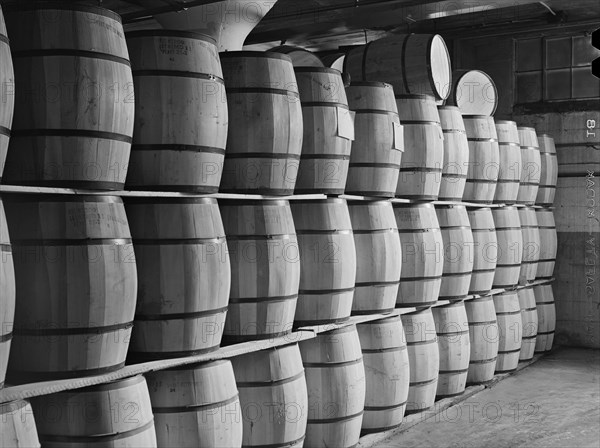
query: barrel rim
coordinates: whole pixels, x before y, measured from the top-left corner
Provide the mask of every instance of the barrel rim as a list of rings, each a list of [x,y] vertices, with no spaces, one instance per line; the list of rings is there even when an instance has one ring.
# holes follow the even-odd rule
[[[493,108],[489,115],[489,116],[493,116],[497,109],[499,101],[498,89],[492,77],[487,73],[481,70],[474,69],[472,70],[467,70],[463,73],[461,75],[453,86],[454,86],[458,86],[458,81],[467,74],[471,72],[477,72],[481,73],[487,77],[494,90],[496,100]],[[456,104],[456,93],[457,89],[454,87],[453,90],[453,100]]]
[[[443,105],[438,106],[438,110],[456,110],[460,112],[460,108],[458,106],[452,105],[443,104]]]
[[[430,202],[421,202],[417,203],[393,203],[393,207],[396,208],[422,208],[431,209],[431,208],[435,209],[435,205]]]
[[[53,10],[64,10],[76,12],[88,12],[110,18],[122,24],[122,20],[120,15],[113,11],[104,7],[81,4],[74,4],[73,2],[59,1],[50,1],[48,2],[42,2],[26,3],[20,2],[10,3],[3,6],[3,12],[10,12],[32,11]]]
[[[490,115],[480,114],[463,114],[463,119],[491,119],[495,122],[493,118],[494,117]]]
[[[516,127],[517,125],[516,121],[512,120],[507,120],[501,119],[503,120],[495,120],[495,123],[498,124],[514,124]]]
[[[434,80],[432,65],[430,60],[428,61],[427,66],[428,75],[430,83],[435,87],[435,92],[438,98],[433,97],[437,100],[445,101],[450,95],[451,91],[451,86],[453,86],[453,74],[451,68],[452,66],[449,51],[445,41],[440,34],[435,33],[430,35],[428,42],[427,49],[428,57],[430,57],[432,53],[432,49],[434,41],[438,38],[441,43],[444,47],[448,65],[449,71],[448,86],[450,86],[445,96],[443,90],[444,86],[440,86],[439,89],[435,79]],[[407,36],[407,39],[412,35],[416,33],[412,33]],[[403,56],[404,59],[404,53]]]
[[[256,199],[254,200],[222,198],[218,200],[219,207],[224,205],[229,206],[241,206],[245,205],[252,206],[262,205],[285,206],[290,206],[290,201],[286,199],[271,198],[267,199]],[[293,202],[298,202],[297,200]]]
[[[554,137],[551,135],[547,133],[541,133],[536,135],[539,137],[537,138],[541,137],[545,137],[550,139],[554,141]]]
[[[535,128],[533,127],[522,126],[518,126],[517,129],[520,130],[530,130],[536,132],[537,132]],[[536,134],[537,136],[537,133]]]
[[[292,59],[287,55],[283,53],[276,52],[270,51],[257,51],[241,50],[239,51],[228,51],[219,53],[219,58],[222,59],[239,58],[248,57],[257,58],[278,59],[283,60],[292,64]]]
[[[127,39],[143,37],[157,37],[161,36],[168,37],[178,37],[187,38],[210,42],[216,45],[216,39],[210,35],[198,32],[190,31],[184,31],[173,29],[151,29],[149,30],[140,30],[125,32],[125,38]]]

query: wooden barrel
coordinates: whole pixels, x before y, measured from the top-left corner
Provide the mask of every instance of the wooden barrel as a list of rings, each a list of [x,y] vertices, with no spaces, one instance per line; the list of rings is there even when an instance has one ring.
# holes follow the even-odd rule
[[[391,203],[387,201],[349,201],[348,205],[353,233],[356,252],[356,276],[355,289],[352,307],[352,315],[362,314],[383,313],[392,311],[395,307],[400,280],[402,257],[401,245],[393,208]]]
[[[295,194],[310,193],[343,194],[347,181],[352,141],[354,137],[354,127],[341,74],[338,70],[322,67],[301,67],[295,69],[303,116],[303,130],[302,151],[295,190]]]
[[[407,204],[393,203],[394,210],[401,243],[402,261],[400,286],[396,303],[396,307],[428,306],[433,304],[438,300],[443,272],[443,241],[434,207],[432,204]]]
[[[325,55],[320,58],[324,66],[327,67],[333,68],[338,70],[344,74],[344,62],[346,55],[345,53],[334,53]]]
[[[499,340],[499,329],[493,300],[491,296],[465,301],[465,307],[468,321],[470,346],[470,358],[467,377],[467,384],[479,384],[488,382],[492,380],[494,376],[498,354]]]
[[[410,370],[410,379],[406,410],[408,414],[428,409],[434,404],[437,388],[440,365],[440,356],[433,316],[430,308],[429,308],[400,316],[404,327],[409,358]]]
[[[498,347],[498,355],[495,373],[505,373],[513,371],[517,368],[520,355],[522,340],[522,322],[521,311],[518,297],[516,291],[509,291],[501,294],[493,296],[493,298],[499,330]]]
[[[387,431],[400,425],[404,415],[407,400],[410,377],[410,370],[408,354],[402,322],[398,315],[380,320],[364,323],[357,326],[363,358],[366,380],[366,395],[365,406],[362,424],[362,434]]]
[[[143,376],[138,376],[91,387],[35,397],[31,401],[36,421],[38,434],[43,447],[55,448],[112,447],[157,447],[152,408],[147,383]]]
[[[469,218],[473,240],[473,267],[469,289],[469,294],[476,294],[485,295],[491,290],[496,269],[498,250],[498,244],[493,215],[490,208],[469,208],[467,211]]]
[[[536,306],[538,319],[538,330],[535,348],[535,353],[542,353],[550,351],[553,344],[556,322],[556,312],[554,298],[551,284],[537,285],[533,289],[536,302]]]
[[[521,155],[521,170],[520,183],[517,201],[520,204],[533,205],[535,204],[540,182],[541,174],[541,159],[538,139],[534,128],[528,127],[518,127]]]
[[[187,191],[201,193],[214,193],[218,191],[222,173],[228,126],[228,114],[222,70],[214,38],[201,34],[168,30],[142,30],[126,34],[132,64],[134,84],[136,94],[133,142],[127,182],[127,188],[166,191]]]
[[[444,154],[443,135],[438,111],[433,97],[425,95],[395,95],[399,114],[404,133],[405,150],[402,157],[399,178],[396,190],[396,197],[420,200],[437,200],[439,193]]]
[[[231,272],[224,230],[216,198],[127,198],[126,208],[135,250],[139,286],[135,318],[129,354],[135,360],[188,356],[212,351],[219,347],[228,306],[231,277]]]
[[[536,280],[547,279],[552,277],[554,270],[557,252],[557,233],[553,210],[536,208],[535,211],[538,224],[538,228],[540,240],[540,247],[538,263],[536,274]]]
[[[307,420],[310,416],[309,396],[307,389],[308,379],[305,375],[302,358],[297,343],[276,348],[255,352],[232,358],[233,367],[240,398],[243,426],[243,447],[281,447],[302,448],[307,428]]]
[[[497,248],[497,258],[496,269],[493,282],[493,287],[509,289],[518,284],[521,266],[523,251],[523,239],[521,229],[519,214],[517,208],[513,206],[492,209],[498,245]]]
[[[220,208],[226,236],[231,266],[231,286],[227,316],[224,331],[224,339],[227,343],[260,339],[267,339],[289,333],[292,329],[298,296],[300,276],[299,247],[289,202],[284,200],[220,200]]]
[[[36,426],[32,408],[28,401],[22,400],[0,404],[0,446],[4,448],[40,448]]]
[[[305,446],[318,448],[333,447],[347,448],[355,446],[359,440],[366,396],[366,379],[359,337],[355,324],[335,330],[318,334],[316,338],[304,341],[299,344],[307,381],[309,407]]]
[[[438,110],[444,138],[443,145],[444,149],[442,173],[438,200],[453,201],[461,201],[463,196],[466,182],[469,157],[469,149],[464,122],[461,114],[458,108],[454,106],[439,106]]]
[[[500,163],[498,137],[493,117],[480,115],[463,115],[469,146],[469,160],[465,190],[462,199],[467,202],[490,204],[494,198],[499,172]]]
[[[344,71],[349,72],[353,79],[357,81],[384,81],[392,84],[396,93],[425,94],[434,96],[436,100],[444,100],[449,96],[452,79],[452,74],[449,53],[443,38],[437,34],[393,34],[388,37],[376,40],[362,46],[352,48],[347,54],[344,60]]]
[[[268,51],[276,52],[288,55],[291,59],[294,67],[324,67],[325,65],[317,55],[310,51],[303,48],[294,46],[286,45],[276,46],[272,48]]]
[[[1,6],[0,9],[0,86],[3,86],[0,92],[0,184],[2,181],[2,177],[9,144],[10,130],[12,125],[14,109],[14,70],[13,65],[7,32]]]
[[[350,216],[346,201],[342,199],[331,198],[323,200],[295,200],[290,203],[298,237],[301,270],[298,303],[295,316],[295,326],[332,323],[344,321],[350,316],[352,308],[356,275],[357,258]]]
[[[134,98],[133,81],[128,52],[120,17],[111,11],[99,7],[63,2],[19,2],[4,7],[16,78],[20,87],[15,90],[15,112],[4,181],[11,184],[110,190],[121,190],[124,186],[130,154],[134,122]]]
[[[535,296],[533,290],[533,286],[517,290],[517,292],[521,310],[522,326],[522,342],[519,360],[521,362],[526,362],[533,359],[536,343],[536,339],[538,328],[538,320]]]
[[[495,113],[498,102],[498,92],[495,84],[492,78],[485,72],[478,70],[454,70],[452,74],[453,83],[452,88],[447,100],[447,104],[453,105],[457,106],[462,114],[467,115],[484,115],[491,116]]]
[[[469,369],[470,353],[471,349],[470,345],[469,324],[463,300],[445,306],[433,307],[432,311],[436,329],[440,363],[436,395],[440,399],[459,395],[463,393],[466,387],[467,375]]]
[[[220,54],[226,89],[229,119],[225,160],[220,190],[224,192],[278,195],[289,195],[293,193],[296,181],[302,144],[302,113],[296,81],[291,60],[287,55],[271,52],[234,51]]]
[[[173,369],[150,372],[146,374],[151,401],[158,446],[177,448],[205,446],[224,448],[241,447],[243,427],[240,402],[232,365],[229,360],[219,360],[214,362],[188,365]]]
[[[522,285],[535,280],[537,272],[538,262],[540,255],[541,238],[538,227],[537,216],[534,208],[528,207],[520,207],[518,211],[523,243],[523,249],[519,280]]]
[[[474,240],[466,207],[458,205],[436,205],[435,208],[440,227],[443,244],[443,270],[439,296],[439,300],[461,300],[467,297],[471,281],[474,261]]]
[[[366,82],[352,83],[346,90],[350,110],[356,113],[354,121],[355,131],[355,138],[352,144],[348,175],[345,191],[348,194],[382,197],[393,197],[398,183],[400,165],[404,148],[404,138],[392,87],[387,83]]]
[[[518,131],[516,122],[505,120],[496,120],[496,128],[498,137],[499,153],[499,174],[494,199],[494,203],[505,204],[512,204],[516,203],[519,189],[521,172],[521,154]]]
[[[536,205],[549,206],[553,205],[556,190],[556,186],[558,178],[558,163],[554,140],[549,134],[539,134],[538,139],[540,154],[540,181],[535,203]]]
[[[15,303],[16,291],[14,265],[6,218],[1,197],[0,198],[0,390],[3,386],[6,374],[11,344],[15,310]],[[395,302],[395,293],[392,300],[392,309]]]
[[[134,318],[137,290],[136,261],[124,205],[121,199],[113,196],[57,195],[5,195],[5,203],[15,264],[16,290],[17,288],[14,337],[9,364],[9,374],[13,382],[22,382],[94,375],[118,369],[124,365]]]

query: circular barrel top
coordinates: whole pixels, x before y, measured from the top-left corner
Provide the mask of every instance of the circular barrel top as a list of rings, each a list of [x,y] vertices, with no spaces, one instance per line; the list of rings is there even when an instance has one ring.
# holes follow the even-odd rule
[[[459,107],[463,114],[478,114],[492,116],[496,110],[498,102],[498,93],[494,82],[490,76],[484,72],[479,70],[471,70],[467,71],[459,71],[455,72],[456,79],[452,89],[451,98],[451,102]]]

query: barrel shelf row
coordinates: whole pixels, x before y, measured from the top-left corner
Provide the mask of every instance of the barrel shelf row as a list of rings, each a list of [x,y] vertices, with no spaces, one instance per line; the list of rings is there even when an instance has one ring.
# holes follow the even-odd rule
[[[266,340],[259,340],[240,343],[222,347],[213,352],[205,354],[147,362],[126,366],[117,371],[95,376],[38,382],[6,387],[0,391],[0,404],[58,392],[109,383],[115,381],[154,371],[169,369],[186,365],[223,359],[227,359],[246,354],[315,338],[317,334],[361,323],[370,322],[415,312],[419,308],[409,307],[407,308],[397,308],[386,314],[376,314],[352,316],[346,321],[334,324],[301,327],[287,335]],[[494,289],[485,295],[469,295],[465,300],[467,301],[500,294],[507,291],[503,289]],[[526,285],[519,285],[515,289],[519,289],[552,283],[554,278],[531,282]],[[435,303],[431,307],[450,305],[451,301],[443,300]]]
[[[82,195],[133,197],[180,198],[205,198],[224,199],[251,200],[313,200],[326,199],[330,195],[322,194],[304,194],[285,196],[279,196],[248,194],[215,193],[211,194],[199,194],[180,192],[150,191],[132,191],[128,190],[116,191],[104,191],[63,188],[7,185],[0,185],[0,194],[49,194]],[[400,198],[390,198],[350,195],[334,195],[343,199],[357,201],[387,201],[393,203],[399,203],[418,204],[424,201]],[[476,208],[498,208],[506,206],[506,204],[487,204],[458,201],[426,201],[436,205],[459,205]],[[528,207],[536,209],[545,208],[553,209],[553,207],[533,206],[522,204],[511,204],[515,207]]]

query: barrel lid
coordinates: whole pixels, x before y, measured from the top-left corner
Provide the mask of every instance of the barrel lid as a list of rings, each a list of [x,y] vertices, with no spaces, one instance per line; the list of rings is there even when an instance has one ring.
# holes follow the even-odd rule
[[[313,72],[320,73],[328,73],[337,75],[341,76],[341,72],[339,70],[327,67],[318,67],[308,66],[304,66],[302,67],[295,67],[294,70],[297,73],[309,73]]]
[[[285,199],[256,199],[252,200],[242,199],[230,199],[227,198],[223,199],[219,199],[218,202],[220,206],[255,206],[259,205],[282,206],[289,206],[289,201]],[[299,202],[298,200],[293,202]]]
[[[516,122],[512,120],[495,120],[496,124],[512,124],[516,125]]]
[[[466,114],[468,115],[463,115],[463,119],[493,119],[493,117],[489,115],[473,114]]]
[[[460,111],[460,109],[458,106],[448,105],[440,105],[442,106],[438,106],[438,110],[453,110]]]
[[[429,202],[422,202],[404,203],[400,203],[394,202],[393,205],[394,208],[434,208],[433,204]]]
[[[193,39],[205,41],[216,44],[216,39],[206,34],[195,32],[189,31],[185,31],[166,29],[151,29],[149,30],[141,30],[126,32],[124,36],[128,39],[143,37],[153,37],[157,36],[166,37],[177,37]]]
[[[92,13],[110,18],[122,23],[120,15],[108,9],[102,7],[82,4],[71,2],[59,1],[37,2],[26,3],[22,1],[14,1],[16,2],[3,5],[2,8],[5,13],[10,12],[48,10],[62,10]]]
[[[225,52],[220,52],[219,55],[220,59],[237,58],[244,57],[259,58],[278,59],[286,61],[292,63],[292,59],[287,55],[283,53],[268,51],[229,51]]]
[[[535,132],[535,128],[531,127],[520,126],[519,125],[518,130],[529,130]]]

